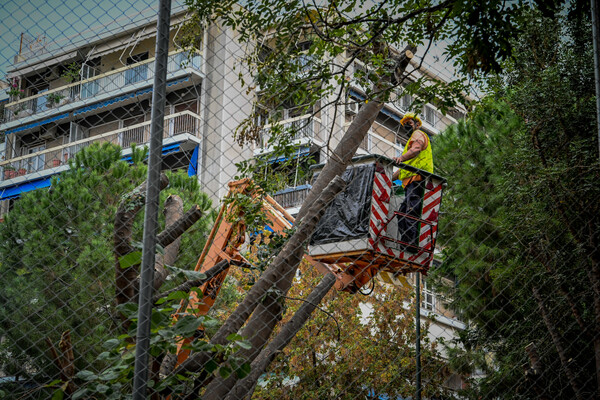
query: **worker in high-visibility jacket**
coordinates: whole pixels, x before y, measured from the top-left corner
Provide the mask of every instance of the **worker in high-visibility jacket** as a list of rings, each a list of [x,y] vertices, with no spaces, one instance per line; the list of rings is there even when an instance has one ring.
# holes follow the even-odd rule
[[[401,156],[393,158],[395,162],[402,163],[433,173],[433,160],[430,140],[426,133],[419,129],[422,125],[421,119],[413,113],[407,113],[400,121],[401,125],[410,133],[410,137]],[[400,169],[393,174],[393,180],[400,179],[405,192],[405,198],[398,211],[401,213],[410,215],[416,218],[421,218],[423,198],[425,189],[423,185],[424,181],[423,177],[418,174],[406,170]],[[413,219],[399,216],[398,227],[399,239],[403,242],[408,243],[404,250],[415,253],[419,250],[419,223]]]

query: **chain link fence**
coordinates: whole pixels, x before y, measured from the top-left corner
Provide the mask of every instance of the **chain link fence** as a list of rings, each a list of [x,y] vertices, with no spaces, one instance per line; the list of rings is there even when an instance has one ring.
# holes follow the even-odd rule
[[[528,7],[529,22],[511,44],[517,58],[504,64],[503,81],[489,79],[488,96],[472,107],[480,92],[456,78],[460,72],[424,44],[406,46],[390,42],[395,19],[361,20],[359,6],[311,5],[272,1],[270,7],[229,2],[160,2],[170,21],[159,20],[159,5],[145,0],[65,3],[55,7],[43,1],[7,1],[1,3],[0,105],[0,398],[13,399],[573,399],[592,399],[598,395],[600,347],[599,166],[594,131],[593,67],[587,21],[555,32],[544,28],[549,22]],[[414,12],[415,24],[426,24],[425,15],[441,33],[446,20],[459,21],[446,4]],[[277,22],[265,27],[257,16],[263,13]],[[529,38],[545,37],[547,45],[528,45]],[[169,31],[161,45],[160,30]],[[292,23],[283,17],[299,13]]]

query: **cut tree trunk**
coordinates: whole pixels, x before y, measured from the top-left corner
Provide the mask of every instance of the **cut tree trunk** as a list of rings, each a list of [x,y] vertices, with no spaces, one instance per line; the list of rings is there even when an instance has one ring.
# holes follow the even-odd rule
[[[174,265],[178,255],[181,241],[180,235],[178,235],[170,244],[164,247],[164,254],[157,254],[155,262],[155,270],[153,286],[155,290],[159,289],[165,281],[169,274],[164,265]],[[183,213],[183,201],[179,196],[171,195],[165,201],[163,212],[165,216],[165,229],[169,229],[172,225],[182,217]]]

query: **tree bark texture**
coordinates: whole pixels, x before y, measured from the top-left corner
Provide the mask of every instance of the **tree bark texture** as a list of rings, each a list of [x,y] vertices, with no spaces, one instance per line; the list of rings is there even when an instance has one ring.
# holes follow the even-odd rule
[[[145,204],[148,183],[144,182],[123,198],[117,210],[115,221],[113,240],[115,260],[115,272],[116,300],[117,304],[123,304],[134,300],[136,291],[135,284],[138,271],[135,267],[125,268],[121,268],[120,263],[120,258],[134,251],[131,241],[133,220],[137,214]],[[169,181],[165,174],[161,174],[160,181],[160,189],[162,190],[168,185]]]
[[[538,396],[538,400],[551,400],[547,393],[547,387],[542,380],[543,368],[535,343],[531,343],[524,348],[530,360],[530,367],[525,366],[525,377],[531,384]]]
[[[576,399],[580,400],[584,399],[579,383],[578,383],[574,372],[569,364],[569,359],[563,346],[561,340],[559,333],[556,331],[556,327],[552,322],[544,301],[540,293],[538,288],[534,286],[533,291],[534,297],[538,304],[542,318],[550,334],[558,354],[562,366],[565,370],[569,383],[575,394]]]

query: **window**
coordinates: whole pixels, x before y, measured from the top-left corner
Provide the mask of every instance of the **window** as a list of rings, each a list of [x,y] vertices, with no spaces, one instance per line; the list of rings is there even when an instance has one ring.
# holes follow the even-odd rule
[[[81,70],[81,77],[84,81],[92,78],[99,75],[100,71],[97,67],[99,60],[99,58],[82,65]],[[90,82],[86,82],[81,85],[81,98],[87,98],[95,96],[98,92],[99,87],[98,84],[98,80],[94,80]]]
[[[421,308],[431,311],[435,311],[436,307],[436,298],[435,294],[433,290],[426,280],[423,280],[423,286],[422,295]]]
[[[23,166],[29,173],[43,170],[45,166],[45,153],[40,155],[35,156],[25,159],[26,165]],[[44,150],[45,150],[45,145],[33,145],[35,146],[26,147],[22,149],[22,155],[30,155],[35,154]]]
[[[82,126],[76,123],[72,122],[70,125],[69,134],[69,143],[71,143],[85,139],[88,137],[88,130],[83,128]],[[68,154],[65,154],[66,158],[72,157],[85,146],[88,144],[82,143],[68,147]]]
[[[148,64],[141,65],[135,66],[125,71],[125,84],[127,85],[146,80],[148,73]],[[132,65],[137,64],[143,61],[148,59],[148,52],[144,52],[127,58],[126,65]]]
[[[34,108],[34,112],[41,112],[45,110],[46,108],[47,100],[46,96],[41,96],[35,99]],[[33,89],[32,91],[32,95],[40,94],[48,91],[48,87],[41,89]]]
[[[432,106],[426,105],[425,107],[424,105],[422,116],[423,120],[432,126],[435,126],[438,120],[438,113]]]
[[[408,94],[404,94],[398,99],[397,103],[400,108],[405,111],[409,110],[410,107],[413,101],[412,95]]]

